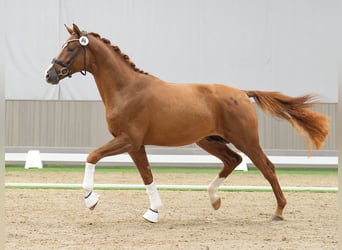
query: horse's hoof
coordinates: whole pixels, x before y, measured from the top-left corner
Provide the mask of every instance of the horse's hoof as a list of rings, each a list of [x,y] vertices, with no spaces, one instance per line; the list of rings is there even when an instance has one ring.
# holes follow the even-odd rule
[[[96,206],[99,200],[99,195],[94,192],[90,192],[85,198],[85,203],[86,207],[90,209],[91,210],[93,210]]]
[[[218,198],[217,200],[212,203],[212,207],[216,210],[218,210],[220,208],[221,204],[221,198]]]
[[[150,209],[148,209],[143,216],[143,218],[149,222],[154,223],[158,222],[158,215],[159,217],[158,211]]]
[[[89,207],[90,210],[94,210],[96,206],[98,203],[97,201],[92,207]]]
[[[274,221],[282,221],[285,219],[283,217],[278,215],[274,215],[272,219]]]

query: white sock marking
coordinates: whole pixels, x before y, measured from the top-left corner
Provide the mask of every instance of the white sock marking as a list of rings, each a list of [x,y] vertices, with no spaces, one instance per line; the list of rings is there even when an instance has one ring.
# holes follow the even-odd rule
[[[96,164],[92,164],[87,162],[85,165],[85,170],[83,183],[83,187],[85,190],[92,191],[94,186],[94,178],[95,168]]]
[[[220,177],[217,175],[208,186],[208,190],[209,196],[211,203],[214,203],[219,198],[216,193],[217,190],[222,183],[225,179],[226,178]]]

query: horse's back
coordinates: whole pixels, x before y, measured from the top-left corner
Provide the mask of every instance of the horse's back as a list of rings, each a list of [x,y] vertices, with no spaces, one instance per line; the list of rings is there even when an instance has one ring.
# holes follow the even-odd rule
[[[150,89],[153,91],[152,97],[158,110],[162,112],[166,112],[170,115],[174,114],[178,116],[198,115],[208,119],[222,119],[222,116],[228,116],[231,120],[237,116],[245,116],[246,113],[252,117],[255,110],[246,92],[234,87],[222,84],[179,84],[163,82]]]

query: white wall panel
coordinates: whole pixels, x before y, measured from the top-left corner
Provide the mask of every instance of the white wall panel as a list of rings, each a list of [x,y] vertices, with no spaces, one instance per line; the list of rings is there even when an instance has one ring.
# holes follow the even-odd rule
[[[167,1],[153,0],[99,0],[95,2],[88,0],[56,0],[47,2],[43,0],[23,1],[6,1],[6,14],[15,16],[7,26],[5,31],[6,51],[5,79],[7,99],[48,99],[71,100],[98,100],[99,96],[94,82],[91,76],[83,77],[79,75],[61,82],[59,86],[47,85],[44,80],[44,72],[52,58],[56,56],[62,44],[68,37],[63,25],[75,23],[87,31],[94,31],[109,39],[131,57],[138,67],[167,81],[176,82],[218,82],[228,84],[243,89],[259,89],[280,91],[286,94],[293,95],[315,92],[323,96],[323,102],[337,102],[337,64],[335,55],[337,47],[335,36],[337,28],[337,0],[257,0],[190,0],[186,1],[178,0]]]
[[[291,1],[275,1],[272,8],[272,83],[271,88],[293,95],[298,95],[306,93],[309,91],[317,93],[321,95],[323,101],[337,102],[338,75],[337,70],[337,27],[337,20],[336,1],[317,1],[305,0],[299,1],[293,0]]]
[[[5,13],[7,22],[4,28],[5,49],[4,54],[6,63],[5,66],[5,91],[7,99],[57,99],[59,86],[52,87],[44,83],[44,76],[45,70],[51,62],[51,56],[58,51],[58,42],[59,8],[58,1],[51,1],[47,2],[42,0],[23,1],[17,0],[12,0],[4,2],[5,8],[4,15]]]

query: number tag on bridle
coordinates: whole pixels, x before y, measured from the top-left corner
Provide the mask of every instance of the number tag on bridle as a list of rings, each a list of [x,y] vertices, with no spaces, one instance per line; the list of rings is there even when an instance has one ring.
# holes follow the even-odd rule
[[[81,36],[79,39],[80,44],[83,46],[84,46],[88,45],[89,41],[89,39],[85,36]]]

